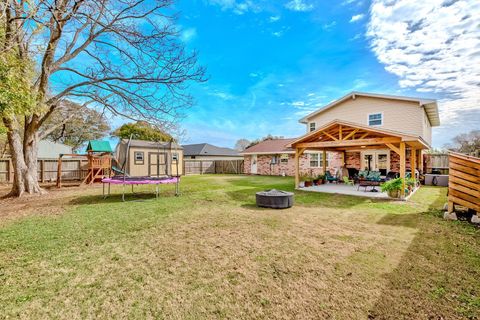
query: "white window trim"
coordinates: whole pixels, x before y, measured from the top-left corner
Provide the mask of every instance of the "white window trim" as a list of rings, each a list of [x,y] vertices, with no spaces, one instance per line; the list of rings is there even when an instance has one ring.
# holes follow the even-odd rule
[[[310,168],[322,168],[323,166],[323,152],[316,152],[312,153],[309,153],[308,159],[309,167]],[[314,154],[318,155],[318,165],[316,166],[311,166],[311,158],[310,158],[312,154]],[[326,158],[326,165],[328,168],[329,164],[330,158],[330,155],[327,151]]]
[[[379,127],[383,126],[384,122],[384,113],[382,112],[375,112],[367,114],[367,125],[373,127]],[[370,115],[377,115],[375,114],[380,114],[381,116],[381,124],[377,125],[370,125]]]
[[[308,127],[308,132],[312,132],[316,130],[316,123],[314,122],[309,122]],[[314,128],[312,131],[312,124]]]

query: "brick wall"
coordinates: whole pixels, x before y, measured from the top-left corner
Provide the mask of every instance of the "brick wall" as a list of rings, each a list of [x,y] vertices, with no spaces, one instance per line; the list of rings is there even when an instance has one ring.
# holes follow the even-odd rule
[[[360,169],[361,163],[361,153],[359,152],[348,152],[347,151],[345,161],[346,159],[346,167],[349,168],[353,168]],[[400,168],[400,158],[398,154],[392,151],[390,151],[390,170],[392,171],[399,172]],[[410,150],[406,150],[406,170],[410,169]]]
[[[278,175],[295,176],[295,158],[294,154],[289,154],[288,161],[287,163],[281,162],[277,164],[270,164],[274,155],[257,155],[257,174],[262,175]],[[300,159],[300,170],[301,174],[306,174],[314,176],[322,173],[323,170],[321,162],[319,167],[310,167],[309,157],[308,154],[303,154]],[[333,174],[337,168],[341,166],[341,153],[332,153],[328,156],[330,160],[327,169]],[[247,154],[244,158],[244,173],[249,174],[251,173],[251,156]]]

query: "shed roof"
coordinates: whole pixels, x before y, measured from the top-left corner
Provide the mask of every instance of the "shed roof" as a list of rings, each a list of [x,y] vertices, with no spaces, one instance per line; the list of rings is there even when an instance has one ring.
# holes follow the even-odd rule
[[[101,152],[108,152],[113,153],[113,151],[109,142],[108,141],[100,140],[90,140],[88,143],[86,150],[86,151]]]
[[[275,139],[265,140],[255,145],[244,150],[241,154],[272,154],[289,153],[293,153],[294,151],[293,149],[285,146],[290,144],[296,140],[295,138],[290,138],[288,139]]]
[[[168,141],[154,141],[138,140],[132,139],[130,142],[130,147],[134,147],[153,148],[170,148],[170,142]],[[182,149],[184,148],[176,143],[177,142],[172,142],[171,144],[171,148],[176,149]],[[129,139],[122,139],[121,142],[123,144],[128,144]]]
[[[199,144],[195,144],[183,145],[184,151],[184,156],[202,156],[200,155],[209,156],[240,156],[237,150],[232,149],[224,147],[220,147],[206,143]]]

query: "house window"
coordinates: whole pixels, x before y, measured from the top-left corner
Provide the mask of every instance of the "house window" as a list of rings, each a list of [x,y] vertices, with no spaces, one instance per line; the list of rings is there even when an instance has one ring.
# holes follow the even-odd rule
[[[288,154],[282,154],[280,158],[280,163],[283,164],[288,164],[288,160],[289,158]]]
[[[138,152],[134,152],[134,164],[137,165],[143,165],[144,163],[144,152],[136,151]]]
[[[174,161],[178,161],[179,157],[178,159],[178,153],[172,153],[172,160]]]
[[[383,124],[383,114],[381,113],[375,113],[373,114],[369,114],[368,117],[368,125],[371,126],[382,126]]]
[[[310,124],[309,122],[309,130],[310,132],[315,131],[316,127],[316,123],[315,122],[311,122]]]
[[[322,167],[323,165],[323,153],[310,153],[309,156],[310,167],[315,168]],[[326,164],[327,168],[329,165],[329,158],[327,154]]]
[[[278,164],[279,162],[279,156],[277,155],[273,155],[275,156],[272,156],[271,160],[271,164]]]

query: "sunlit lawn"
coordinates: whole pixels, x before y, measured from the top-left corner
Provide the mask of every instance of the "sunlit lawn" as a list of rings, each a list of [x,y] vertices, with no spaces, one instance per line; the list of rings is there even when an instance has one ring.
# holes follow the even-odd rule
[[[296,192],[295,207],[285,210],[268,210],[254,207],[255,191],[271,188],[293,190],[291,177],[211,176],[186,176],[182,181],[180,198],[173,195],[173,186],[162,187],[161,199],[122,203],[118,194],[103,201],[98,188],[98,195],[79,194],[60,215],[29,215],[0,224],[0,317],[34,319],[57,318],[129,318],[186,319],[215,318],[246,319],[307,319],[311,318],[352,319],[372,318],[385,319],[456,319],[480,317],[480,231],[465,223],[444,221],[439,210],[446,200],[444,188],[422,187],[409,202],[390,202],[328,194]]]

